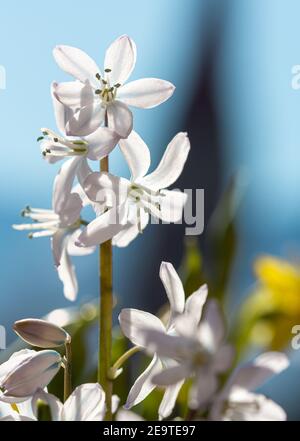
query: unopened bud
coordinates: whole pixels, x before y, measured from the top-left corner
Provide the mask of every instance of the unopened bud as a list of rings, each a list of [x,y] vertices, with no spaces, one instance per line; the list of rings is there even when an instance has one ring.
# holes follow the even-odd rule
[[[16,333],[26,342],[34,346],[44,348],[52,348],[64,345],[66,341],[70,341],[70,336],[65,330],[58,326],[44,320],[36,319],[23,319],[15,322],[13,328]]]

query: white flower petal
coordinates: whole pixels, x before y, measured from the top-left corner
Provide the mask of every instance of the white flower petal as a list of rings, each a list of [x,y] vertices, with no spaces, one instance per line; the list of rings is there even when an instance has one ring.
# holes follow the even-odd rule
[[[158,413],[159,413],[159,418],[160,420],[166,418],[170,416],[174,409],[179,392],[184,383],[184,379],[183,381],[177,383],[173,385],[167,387],[160,405]]]
[[[146,144],[140,136],[134,131],[132,131],[127,139],[121,139],[119,142],[120,149],[124,156],[127,162],[130,169],[132,182],[146,174],[150,166],[150,152]]]
[[[213,364],[212,368],[214,372],[222,373],[229,369],[232,365],[235,353],[233,346],[229,344],[225,344],[219,348],[213,359]]]
[[[206,284],[204,284],[196,291],[189,296],[186,301],[185,306],[185,313],[189,316],[193,316],[197,324],[199,323],[201,318],[202,314],[203,307],[206,301],[208,293],[208,288]]]
[[[190,371],[189,367],[185,364],[178,364],[178,365],[167,368],[162,371],[154,376],[153,379],[153,383],[159,386],[166,386],[175,385],[185,380],[190,375]]]
[[[128,409],[138,404],[142,401],[155,389],[155,385],[152,382],[152,377],[161,370],[161,363],[157,356],[154,356],[151,362],[142,374],[138,378],[135,382],[130,390],[126,403],[125,408]]]
[[[117,209],[113,208],[109,209],[104,213],[100,215],[94,220],[84,229],[80,235],[76,244],[78,246],[88,247],[98,245],[109,240],[118,233],[124,228],[124,224],[122,223],[124,206],[122,206]]]
[[[59,229],[51,238],[51,246],[54,262],[56,266],[59,266],[61,259],[62,254],[64,245],[65,243],[65,239],[66,233],[64,229]]]
[[[117,144],[120,138],[117,133],[110,129],[105,127],[99,127],[96,131],[89,135],[84,138],[88,143],[88,153],[87,155],[89,159],[94,160],[99,160],[103,158],[108,155],[114,148]]]
[[[65,246],[62,251],[59,267],[58,265],[57,269],[59,278],[63,284],[64,290],[64,295],[67,299],[71,301],[75,301],[77,296],[78,290],[78,284],[74,266],[72,263],[67,251],[67,247]]]
[[[101,386],[97,383],[88,383],[77,387],[64,404],[63,413],[63,421],[103,421],[106,412],[105,401],[105,394]]]
[[[253,362],[239,368],[233,373],[229,383],[238,387],[241,387],[250,391],[258,388],[273,376],[279,373],[288,367],[289,363],[288,359],[285,354],[278,352],[267,352],[257,357]]]
[[[170,323],[176,315],[181,314],[184,310],[185,299],[185,295],[182,283],[175,269],[171,263],[167,262],[162,262],[160,268],[160,278],[163,284],[170,303],[171,311]]]
[[[88,82],[84,83],[77,81],[66,82],[56,83],[55,88],[55,93],[58,99],[62,104],[72,108],[76,108],[83,107],[87,105],[92,103],[95,97],[94,90]]]
[[[6,396],[9,400],[13,397],[20,398],[32,396],[38,388],[45,388],[59,370],[61,365],[61,357],[56,351],[50,350],[44,350],[38,352],[18,366],[2,381],[1,385],[5,391],[1,399],[4,400]]]
[[[81,160],[81,157],[75,157],[65,161],[60,170],[55,178],[53,186],[53,191],[52,202],[53,210],[58,214],[68,214],[66,208],[69,203],[70,196],[77,170]],[[76,203],[74,197],[71,198],[73,199],[72,203]],[[80,207],[78,201],[78,209]]]
[[[216,349],[220,346],[225,337],[226,330],[225,329],[225,324],[222,312],[220,306],[217,301],[211,299],[207,303],[206,308],[205,308],[201,325],[210,329],[210,331],[212,338],[212,346]]]
[[[110,207],[115,207],[119,205],[124,203],[127,199],[130,182],[126,179],[118,177],[106,172],[95,172],[88,175],[87,179],[83,182],[83,188],[89,199],[100,204],[105,208]]]
[[[121,138],[127,138],[131,132],[133,125],[133,117],[132,113],[129,109],[126,104],[122,103],[121,101],[115,100],[107,106],[107,110],[108,126],[110,128],[119,134]]]
[[[79,247],[75,245],[81,233],[81,229],[78,229],[68,237],[67,244],[67,252],[69,255],[76,256],[85,256],[93,253],[96,249],[96,247]]]
[[[105,55],[105,59],[104,63],[105,69],[109,69],[112,71],[107,75],[110,81],[110,85],[113,86],[118,83],[123,84],[127,80],[131,73],[134,68],[136,61],[136,46],[133,40],[128,37],[127,35],[123,35],[117,39],[111,44],[107,50]]]
[[[54,421],[61,421],[62,417],[63,404],[62,404],[58,398],[42,389],[39,389],[34,395],[32,399],[32,406],[34,417],[37,418],[38,416],[38,410],[37,405],[39,400],[43,401],[45,403],[49,406],[51,414],[51,420]],[[18,405],[19,410],[20,409],[20,405]]]
[[[129,222],[117,235],[113,237],[112,242],[114,246],[122,247],[126,247],[127,246],[141,233],[138,224]],[[145,229],[149,221],[149,214],[147,213],[142,209],[140,211],[140,227],[142,231]]]
[[[195,351],[194,344],[190,337],[186,337],[182,335],[178,336],[173,335],[153,329],[141,327],[140,334],[141,334],[140,338],[143,340],[146,351],[150,354],[157,353],[160,357],[165,358],[170,358],[174,360],[185,359],[190,359],[193,355]]]
[[[160,190],[168,187],[176,181],[180,175],[182,171],[190,149],[190,144],[189,139],[186,133],[180,132],[171,140],[157,168],[150,174],[143,179],[143,185],[151,188],[154,190]]]
[[[163,222],[172,223],[181,222],[183,214],[183,210],[187,200],[187,196],[184,192],[173,190],[172,191],[164,190],[161,197],[159,199],[159,207],[158,216]]]
[[[32,357],[37,352],[34,350],[25,349],[16,352],[12,354],[12,356],[5,362],[1,364],[0,365],[0,384],[4,378],[19,365],[23,363],[26,360]]]
[[[80,81],[84,83],[88,80],[88,81],[97,88],[98,84],[96,77],[96,74],[101,73],[97,65],[92,58],[88,56],[85,52],[75,47],[68,46],[64,45],[59,45],[54,48],[53,53],[56,62],[62,70],[69,74]]]
[[[131,340],[133,344],[141,347],[145,347],[145,343],[144,336],[142,330],[154,330],[159,331],[163,333],[166,332],[165,328],[162,322],[157,317],[150,313],[135,309],[130,308],[122,309],[122,310],[119,316],[119,320],[122,331],[127,338]]]
[[[103,122],[105,118],[105,114],[106,110],[99,101],[94,101],[94,102],[83,107],[78,110],[69,116],[69,118],[66,124],[66,134],[69,136],[86,136],[92,133],[100,127]]]
[[[129,83],[120,88],[118,95],[119,99],[124,102],[128,105],[140,108],[146,108],[144,109],[152,108],[166,101],[173,95],[175,88],[173,84],[167,81],[155,78],[144,78]]]
[[[115,420],[118,421],[145,421],[144,418],[134,412],[128,410],[122,409],[120,409],[117,414]]]
[[[203,369],[199,371],[190,391],[189,398],[189,407],[192,409],[199,409],[199,407],[207,403],[208,400],[213,396],[216,391],[217,387],[217,381],[216,376],[212,373]]]

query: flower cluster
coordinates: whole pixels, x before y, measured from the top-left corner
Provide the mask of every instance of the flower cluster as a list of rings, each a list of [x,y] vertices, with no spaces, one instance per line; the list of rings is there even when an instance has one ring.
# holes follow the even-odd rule
[[[126,83],[134,68],[136,60],[136,45],[128,36],[120,36],[106,51],[103,70],[83,51],[74,47],[58,46],[53,51],[55,60],[62,70],[73,77],[74,81],[51,84],[51,91],[57,131],[42,127],[40,138],[42,157],[51,164],[64,160],[53,184],[52,209],[26,207],[21,214],[32,222],[12,226],[18,230],[28,230],[31,238],[50,236],[54,262],[67,299],[75,301],[78,291],[76,274],[70,257],[91,254],[96,247],[109,241],[115,246],[126,247],[146,228],[151,216],[167,223],[180,221],[187,198],[184,192],[169,189],[181,174],[190,150],[188,134],[181,132],[176,134],[167,147],[157,168],[150,173],[150,151],[140,135],[134,129],[131,106],[147,109],[157,106],[171,97],[175,88],[170,82],[152,77]],[[109,368],[104,376],[105,382],[112,381],[122,373],[122,365],[130,357],[140,351],[153,358],[131,387],[124,407],[120,405],[120,400],[103,382],[83,384],[72,390],[71,336],[62,328],[45,320],[28,319],[16,321],[13,329],[22,340],[40,350],[26,349],[16,352],[0,366],[0,421],[33,421],[42,420],[65,421],[102,421],[109,416],[117,420],[143,420],[130,409],[143,401],[156,388],[163,389],[164,393],[158,410],[159,419],[173,418],[180,392],[183,388],[187,397],[187,419],[216,420],[286,420],[286,414],[279,405],[256,391],[269,378],[287,368],[289,361],[282,352],[266,352],[245,365],[235,368],[235,354],[233,346],[228,341],[224,316],[220,304],[213,298],[208,300],[208,287],[204,285],[187,297],[182,283],[171,262],[162,262],[159,273],[169,301],[168,319],[139,310],[126,308],[120,312],[119,321],[122,332],[134,345],[111,366],[109,357],[105,361]],[[118,146],[127,163],[131,174],[130,179],[113,175],[108,171],[108,156]],[[47,387],[62,367],[64,371],[64,403],[48,391]],[[85,220],[82,211],[88,205],[96,215],[92,221]],[[111,317],[107,318],[104,311],[100,319],[108,320],[103,336],[108,339]],[[104,164],[99,172],[92,169],[93,160]],[[104,354],[111,342],[107,340],[102,349]],[[60,351],[58,347],[64,347],[65,355]],[[110,296],[108,304],[113,304]]]
[[[92,58],[80,49],[67,46],[57,46],[53,52],[54,58],[63,71],[74,77],[74,81],[59,83],[53,82],[51,86],[51,94],[58,133],[47,128],[42,128],[40,137],[42,156],[51,164],[61,160],[65,160],[53,184],[52,210],[25,208],[22,215],[31,219],[33,223],[12,226],[19,230],[31,230],[30,238],[50,236],[53,255],[59,277],[63,283],[65,296],[70,300],[75,300],[78,290],[74,268],[70,260],[70,256],[91,254],[96,246],[112,238],[114,245],[121,247],[127,246],[148,224],[150,215],[166,222],[179,222],[187,197],[183,192],[167,190],[177,179],[181,173],[189,153],[190,143],[186,133],[178,133],[169,144],[158,167],[152,172],[148,173],[150,165],[150,151],[140,135],[133,130],[133,116],[129,106],[147,109],[157,106],[172,96],[175,88],[170,82],[155,78],[145,78],[125,84],[133,70],[136,62],[136,45],[128,36],[121,36],[108,47],[105,56],[103,73]],[[105,172],[94,172],[89,161],[98,161],[106,157],[118,146],[128,164],[131,174],[130,180]],[[88,205],[92,206],[97,218],[88,223],[81,216],[81,209]]]

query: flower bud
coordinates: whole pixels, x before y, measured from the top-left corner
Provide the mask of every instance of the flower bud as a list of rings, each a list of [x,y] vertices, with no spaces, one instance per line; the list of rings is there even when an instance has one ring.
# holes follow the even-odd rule
[[[21,363],[18,362],[6,376],[7,377],[1,379],[0,386],[3,390],[3,392],[0,396],[0,400],[8,402],[14,402],[23,401],[34,394],[37,389],[46,387],[59,370],[60,369],[62,360],[60,354],[52,350],[44,350],[39,352],[33,351],[29,351],[28,356],[22,359]]]
[[[16,333],[26,342],[34,346],[44,348],[52,348],[60,346],[70,339],[70,337],[66,331],[58,326],[46,321],[38,319],[23,319],[15,322],[13,327]]]

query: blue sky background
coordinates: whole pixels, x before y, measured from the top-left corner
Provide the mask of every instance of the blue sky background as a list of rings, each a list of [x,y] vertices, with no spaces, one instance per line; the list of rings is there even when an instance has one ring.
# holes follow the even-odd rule
[[[54,307],[67,306],[55,272],[47,239],[29,241],[24,234],[13,231],[10,226],[19,220],[20,209],[26,205],[46,207],[51,203],[52,182],[57,169],[42,161],[36,141],[41,126],[55,127],[49,91],[51,81],[68,79],[55,64],[51,52],[56,43],[79,46],[102,64],[105,48],[119,35],[127,33],[136,41],[138,49],[137,66],[131,79],[152,76],[164,78],[176,83],[177,89],[173,99],[156,109],[135,111],[135,127],[150,146],[153,156],[153,164],[157,163],[166,144],[177,131],[184,130],[185,116],[200,78],[203,50],[211,18],[221,13],[226,23],[214,74],[215,94],[221,125],[223,181],[236,169],[241,167],[248,185],[240,213],[240,257],[232,287],[232,298],[237,299],[246,292],[252,280],[251,262],[259,252],[287,255],[290,251],[299,255],[300,229],[300,125],[300,92],[291,88],[291,67],[300,63],[300,3],[296,0],[158,0],[147,1],[133,0],[108,2],[87,0],[82,2],[52,0],[46,8],[34,0],[25,2],[9,1],[2,4],[0,22],[0,64],[6,68],[7,90],[0,90],[1,171],[0,175],[1,217],[0,233],[1,241],[1,310],[0,323],[8,326],[16,319],[31,315],[42,315]],[[163,231],[154,226],[127,249],[115,251],[115,284],[117,293],[122,293],[125,304],[140,307],[143,303],[143,285],[158,277],[157,245]],[[299,388],[299,356],[292,354],[294,361],[291,369],[265,389],[291,410],[289,415],[294,416],[292,388]],[[94,297],[97,291],[97,258],[92,256],[76,260],[81,290],[78,302]],[[111,160],[113,172],[128,175],[126,165],[117,151]],[[164,259],[168,260],[168,249],[162,251]]]

